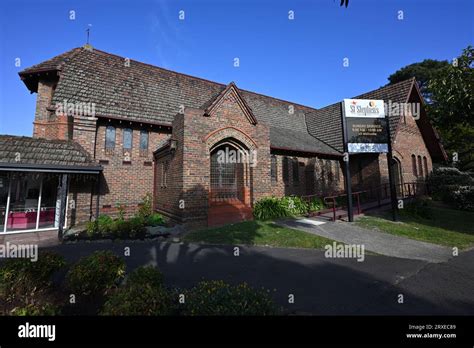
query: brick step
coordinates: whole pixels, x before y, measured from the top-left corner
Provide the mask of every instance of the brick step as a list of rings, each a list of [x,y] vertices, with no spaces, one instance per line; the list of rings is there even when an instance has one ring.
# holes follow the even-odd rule
[[[253,213],[251,208],[239,202],[240,203],[221,204],[217,205],[213,205],[209,208],[208,215],[208,227],[214,227],[232,223],[235,223],[254,219],[253,218]]]

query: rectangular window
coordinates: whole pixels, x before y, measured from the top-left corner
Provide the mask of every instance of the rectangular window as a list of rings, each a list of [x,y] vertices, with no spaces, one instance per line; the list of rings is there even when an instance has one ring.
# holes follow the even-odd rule
[[[429,172],[428,173],[428,168],[427,157],[424,156],[423,158],[425,171],[425,176],[427,176]]]
[[[277,157],[274,155],[272,155],[271,158],[271,177],[272,181],[276,182],[277,180]]]
[[[288,183],[289,179],[289,160],[287,156],[283,157],[283,169],[282,167],[283,175],[283,181],[286,183]]]
[[[149,135],[148,131],[144,130],[141,130],[140,133],[140,150],[144,151],[148,150],[148,143]]]
[[[132,131],[130,128],[125,128],[123,131],[123,148],[126,149],[132,149],[133,136],[133,132]]]
[[[168,161],[165,161],[161,163],[161,187],[163,188],[167,187],[167,183],[168,165]]]
[[[423,169],[422,160],[421,156],[418,156],[418,168],[419,168],[418,170],[421,177],[423,177],[424,173],[423,175]]]
[[[114,149],[115,145],[115,127],[111,126],[107,126],[106,129],[105,149]]]
[[[298,160],[299,159],[295,158],[292,161],[292,166],[293,178],[293,182],[298,183],[299,181],[299,169]]]

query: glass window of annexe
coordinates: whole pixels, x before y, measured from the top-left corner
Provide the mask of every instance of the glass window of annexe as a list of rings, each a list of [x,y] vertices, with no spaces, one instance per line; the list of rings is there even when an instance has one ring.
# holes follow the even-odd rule
[[[57,201],[57,189],[59,181],[59,175],[55,174],[25,173],[0,173],[0,233],[5,232],[16,232],[38,230],[56,228],[57,224],[59,211]]]

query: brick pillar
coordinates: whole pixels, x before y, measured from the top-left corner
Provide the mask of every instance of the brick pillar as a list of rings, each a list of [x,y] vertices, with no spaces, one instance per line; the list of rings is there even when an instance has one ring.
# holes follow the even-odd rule
[[[51,102],[53,94],[53,88],[56,82],[51,80],[40,80],[38,83],[37,98],[36,102],[35,119],[33,123],[33,137],[51,139],[51,131],[49,122],[52,114],[53,113],[47,109],[51,106]]]

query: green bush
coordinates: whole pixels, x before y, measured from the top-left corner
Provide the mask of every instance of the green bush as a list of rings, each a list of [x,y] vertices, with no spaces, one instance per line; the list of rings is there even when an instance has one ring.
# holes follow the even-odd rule
[[[144,219],[150,217],[153,213],[152,194],[148,193],[144,196],[142,203],[139,208],[138,215]]]
[[[111,227],[114,221],[113,220],[110,216],[106,215],[100,215],[97,220],[97,233],[102,237],[110,237],[111,231]]]
[[[98,230],[98,224],[97,220],[93,221],[88,221],[86,224],[86,233],[89,238],[94,238],[97,236]]]
[[[281,203],[285,206],[289,213],[289,215],[302,215],[307,213],[308,211],[308,204],[299,197],[295,196],[286,196],[281,198]]]
[[[442,167],[438,168],[435,168],[427,177],[426,181],[431,191],[432,198],[437,200],[441,200],[447,203],[452,203],[453,199],[451,195],[452,192],[457,190],[461,186],[470,186],[474,185],[474,180],[468,173],[462,172],[459,169],[450,167]]]
[[[163,287],[146,287],[142,288],[134,286],[126,286],[118,289],[109,296],[100,314],[102,315],[121,316],[144,316],[148,315],[153,316],[173,314],[173,302],[171,297]]]
[[[106,302],[101,313],[103,315],[168,315],[174,313],[172,296],[162,287],[162,274],[155,268],[151,266],[141,267],[130,274],[125,285],[113,292]]]
[[[161,214],[157,213],[153,213],[153,214],[149,216],[146,220],[146,224],[149,226],[157,226],[164,225],[165,223],[164,217]]]
[[[49,303],[45,303],[43,304],[30,304],[20,307],[15,307],[10,313],[11,315],[18,316],[52,316],[60,314],[60,307]]]
[[[267,220],[279,218],[284,217],[291,215],[289,211],[286,206],[282,204],[281,199],[273,197],[267,197],[269,198],[264,198],[258,201],[254,205],[253,210],[253,214],[256,219],[261,220]]]
[[[146,234],[145,222],[144,218],[143,218],[139,216],[136,216],[128,220],[129,228],[128,234],[128,238],[133,239],[144,239]]]
[[[161,272],[156,268],[152,266],[144,266],[138,268],[128,275],[127,282],[126,281],[127,286],[134,286],[143,287],[147,286],[156,287],[161,287],[163,284],[163,276]]]
[[[182,309],[182,314],[187,315],[213,315],[220,316],[245,315],[249,316],[254,315],[272,315],[277,314],[277,309],[268,292],[263,290],[256,290],[243,283],[236,286],[232,286],[222,281],[206,281],[200,282],[197,286],[185,292],[185,303]]]
[[[290,216],[295,216],[307,214],[309,210],[310,205],[299,197],[295,196],[286,196],[281,198],[271,197],[263,198],[255,203],[253,210],[254,217],[259,220],[267,220],[280,218]],[[314,207],[319,204],[316,200],[313,206]]]
[[[458,209],[468,211],[474,211],[474,186],[459,186],[456,190],[452,191],[451,196],[453,202]]]
[[[123,278],[125,273],[125,264],[123,260],[115,255],[110,251],[96,251],[91,255],[83,258],[71,267],[66,276],[66,283],[68,288],[75,294],[87,296],[100,296],[106,294],[112,289],[118,285]]]
[[[51,279],[54,273],[64,267],[66,263],[63,257],[59,254],[48,251],[41,251],[38,255],[37,261],[33,262],[28,259],[8,259],[0,266],[0,299],[9,302],[14,300],[18,300],[26,303],[36,293],[42,291],[51,285]]]
[[[324,204],[321,198],[317,197],[313,197],[307,204],[309,213],[310,212],[313,212],[318,211],[324,208]]]

